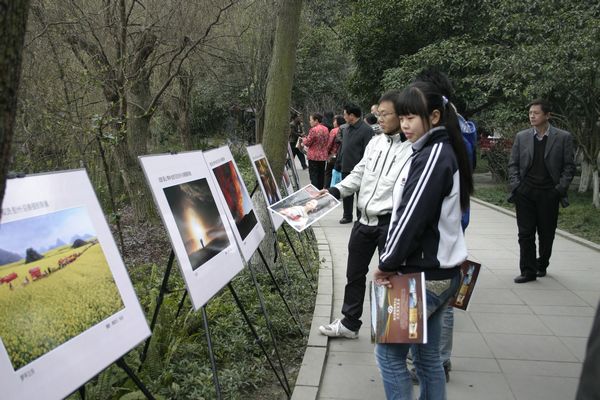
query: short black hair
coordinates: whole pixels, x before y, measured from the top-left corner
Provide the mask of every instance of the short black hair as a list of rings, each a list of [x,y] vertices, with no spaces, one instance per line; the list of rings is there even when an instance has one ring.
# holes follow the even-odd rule
[[[345,121],[342,115],[335,115],[334,119],[337,123],[338,127],[341,127],[345,122]]]
[[[370,125],[376,124],[377,122],[377,116],[374,115],[376,114],[371,113],[367,113],[365,117],[366,122]]]
[[[534,105],[540,105],[543,113],[546,114],[552,112],[552,108],[550,103],[546,100],[541,98],[536,98],[527,105],[527,109]]]
[[[359,106],[353,103],[349,102],[344,105],[343,110],[348,114],[352,114],[356,116],[358,118],[360,118],[362,114],[361,110]]]
[[[318,122],[322,122],[323,120],[323,116],[322,114],[318,112],[315,112],[310,115],[311,116],[313,120],[317,120]]]
[[[414,81],[428,82],[434,85],[441,93],[452,101],[454,97],[454,89],[452,84],[448,76],[443,72],[436,68],[428,67],[419,72]]]
[[[396,90],[391,90],[386,92],[381,96],[379,100],[379,105],[383,102],[389,102],[393,104],[394,108],[394,112],[398,113],[397,112],[398,108],[398,103],[397,103],[400,93],[400,91]]]

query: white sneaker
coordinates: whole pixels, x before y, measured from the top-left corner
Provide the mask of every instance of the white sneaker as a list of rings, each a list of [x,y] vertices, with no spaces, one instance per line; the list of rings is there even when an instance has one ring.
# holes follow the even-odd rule
[[[358,332],[353,331],[347,328],[342,324],[340,319],[336,319],[331,323],[327,325],[323,325],[319,327],[320,333],[326,336],[331,337],[342,337],[347,338],[354,339],[358,338]]]

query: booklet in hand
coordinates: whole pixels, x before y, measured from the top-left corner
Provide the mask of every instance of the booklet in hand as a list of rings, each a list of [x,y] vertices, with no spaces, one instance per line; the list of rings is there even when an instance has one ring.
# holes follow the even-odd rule
[[[450,305],[463,310],[467,310],[468,305],[480,271],[481,264],[468,260],[467,260],[460,265],[463,278],[456,297],[453,301],[451,299]]]
[[[371,305],[371,339],[373,343],[427,343],[427,330],[426,321],[427,315],[425,297],[425,284],[424,273],[412,273],[403,275],[395,275],[390,278],[392,288],[380,286],[371,281],[370,295]]]

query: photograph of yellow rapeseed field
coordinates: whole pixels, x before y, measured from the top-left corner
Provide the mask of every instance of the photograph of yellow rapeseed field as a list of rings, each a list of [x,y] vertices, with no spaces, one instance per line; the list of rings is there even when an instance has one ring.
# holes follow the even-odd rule
[[[84,206],[59,211],[43,215],[0,224],[0,338],[9,355],[13,368],[17,370],[54,349],[124,308],[122,300],[101,246],[98,242],[94,228]]]

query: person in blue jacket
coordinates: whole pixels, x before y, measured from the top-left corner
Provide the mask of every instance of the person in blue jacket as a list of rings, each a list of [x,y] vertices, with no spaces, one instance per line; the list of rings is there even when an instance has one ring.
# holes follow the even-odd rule
[[[454,296],[460,284],[460,265],[468,256],[461,223],[462,212],[469,207],[469,199],[473,189],[472,175],[456,112],[436,86],[426,82],[415,82],[401,92],[398,104],[402,132],[412,144],[413,153],[397,179],[393,194],[393,208],[386,243],[373,279],[376,284],[390,286],[389,276],[399,273],[423,272],[426,280],[427,327],[428,337],[427,343],[412,346],[417,355],[414,361],[420,384],[420,399],[438,400],[446,398],[446,380],[440,356],[440,340],[443,311],[450,298]],[[411,344],[377,344],[375,351],[377,363],[381,374],[387,399],[412,399],[413,387],[406,363],[406,357]]]

